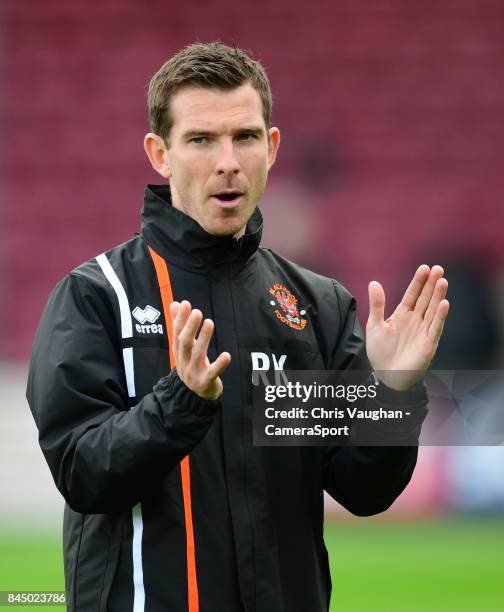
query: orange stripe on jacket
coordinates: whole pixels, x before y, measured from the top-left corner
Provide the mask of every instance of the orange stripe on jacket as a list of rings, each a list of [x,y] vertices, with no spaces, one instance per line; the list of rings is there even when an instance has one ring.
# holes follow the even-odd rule
[[[195,548],[192,512],[190,477],[190,462],[188,455],[180,462],[185,519],[188,590],[188,612],[199,612],[199,600],[195,556]],[[173,352],[173,323],[170,311],[170,305],[174,300],[168,269],[165,260],[161,257],[149,246],[149,250],[154,264],[160,289],[165,321],[167,328],[169,343],[169,351],[170,367],[175,367],[175,356]]]

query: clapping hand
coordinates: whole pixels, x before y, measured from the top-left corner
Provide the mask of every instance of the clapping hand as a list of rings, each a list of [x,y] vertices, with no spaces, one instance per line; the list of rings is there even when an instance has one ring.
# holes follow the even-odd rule
[[[444,270],[438,265],[431,267],[422,264],[416,272],[400,303],[390,317],[384,319],[385,305],[385,294],[381,284],[373,280],[369,285],[369,293],[370,311],[366,329],[366,343],[368,357],[373,368],[378,373],[378,377],[388,386],[397,390],[406,390],[420,380],[434,357],[449,309],[449,303],[445,298],[448,286],[447,280],[443,278]]]
[[[222,353],[211,364],[207,354],[209,345],[214,329],[214,322],[210,319],[205,319],[202,324],[203,316],[199,309],[193,309],[187,300],[180,302],[173,302],[170,307],[173,323],[173,350],[177,372],[180,378],[188,388],[201,397],[208,400],[217,400],[223,393],[223,384],[220,377],[231,361],[231,355],[227,352]]]

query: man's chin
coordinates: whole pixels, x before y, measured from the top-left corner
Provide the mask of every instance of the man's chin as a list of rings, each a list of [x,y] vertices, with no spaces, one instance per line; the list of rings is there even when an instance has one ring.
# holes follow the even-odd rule
[[[216,219],[215,218],[206,223],[200,223],[207,233],[217,237],[235,236],[240,237],[244,232],[248,218],[243,220],[243,215],[237,216],[239,215],[223,215]]]
[[[209,227],[204,227],[205,230],[210,234],[216,237],[221,237],[232,236],[239,237],[244,234],[245,229],[245,225],[241,225],[234,223],[236,224],[214,224]]]

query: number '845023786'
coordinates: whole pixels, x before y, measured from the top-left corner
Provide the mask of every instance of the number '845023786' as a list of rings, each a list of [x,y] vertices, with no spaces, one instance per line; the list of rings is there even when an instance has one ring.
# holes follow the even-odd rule
[[[66,604],[65,593],[60,591],[43,592],[41,591],[29,591],[5,592],[0,592],[0,605],[28,605],[43,605]]]

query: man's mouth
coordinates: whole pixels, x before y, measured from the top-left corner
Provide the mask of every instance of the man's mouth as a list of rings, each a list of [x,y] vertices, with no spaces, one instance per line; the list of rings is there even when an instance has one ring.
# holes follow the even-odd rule
[[[238,191],[233,191],[231,192],[223,192],[214,194],[212,197],[218,201],[222,207],[231,208],[237,204],[242,197],[243,193]]]

